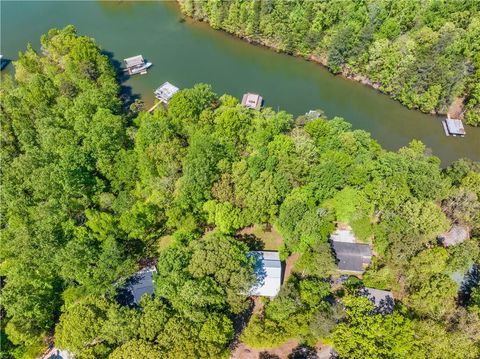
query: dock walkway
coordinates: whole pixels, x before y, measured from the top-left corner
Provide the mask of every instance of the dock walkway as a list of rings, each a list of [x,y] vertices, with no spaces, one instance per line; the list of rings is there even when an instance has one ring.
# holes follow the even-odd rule
[[[163,103],[160,101],[158,102],[151,107],[147,112],[151,113],[151,112],[161,104]]]

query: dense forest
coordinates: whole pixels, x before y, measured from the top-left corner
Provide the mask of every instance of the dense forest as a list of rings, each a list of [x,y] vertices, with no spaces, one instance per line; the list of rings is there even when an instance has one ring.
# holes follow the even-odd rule
[[[453,115],[463,112],[467,124],[480,125],[480,2],[476,0],[442,0],[422,1],[400,0],[347,0],[335,1],[236,0],[230,1],[178,0],[183,13],[196,19],[208,21],[211,26],[289,54],[295,54],[321,63],[335,73],[340,73],[369,84],[391,96],[410,108],[416,108],[424,112],[446,113],[451,109]]]
[[[294,338],[300,345],[313,346],[320,341],[333,346],[342,358],[478,358],[480,354],[480,286],[478,275],[461,287],[459,280],[480,262],[480,164],[462,158],[443,170],[422,143],[415,141],[395,152],[385,151],[366,131],[354,130],[341,118],[294,117],[265,107],[259,111],[244,108],[232,95],[219,96],[205,83],[178,92],[166,108],[160,107],[151,114],[123,102],[114,69],[93,39],[78,35],[71,25],[62,30],[53,29],[41,38],[41,54],[29,46],[14,63],[15,77],[3,77],[0,92],[2,134],[1,139],[1,311],[2,321],[1,358],[33,358],[46,347],[47,338],[54,338],[56,346],[83,358],[228,358],[237,341],[264,351]],[[298,255],[291,275],[286,279],[278,296],[272,299],[262,298],[262,310],[253,314],[241,332],[236,324],[251,309],[252,299],[246,294],[255,279],[248,251],[262,244],[239,235],[239,230],[252,225],[274,226],[283,238],[280,250],[282,260]],[[327,239],[339,223],[350,226],[358,239],[373,246],[375,258],[361,278],[350,276],[341,286],[331,286],[340,277]],[[144,296],[138,305],[125,305],[119,298],[128,278],[148,263],[156,263],[155,296]],[[393,314],[378,313],[358,289],[364,285],[394,291],[396,302]],[[436,238],[454,224],[468,228],[471,238],[445,249]]]

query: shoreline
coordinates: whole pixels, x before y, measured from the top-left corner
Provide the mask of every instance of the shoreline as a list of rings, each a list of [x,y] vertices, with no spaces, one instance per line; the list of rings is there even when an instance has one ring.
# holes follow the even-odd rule
[[[457,118],[463,120],[463,113],[466,111],[463,103],[464,96],[455,98],[449,106],[449,110],[445,112],[432,111],[428,112],[423,112],[417,107],[408,107],[389,93],[381,90],[381,84],[373,82],[366,75],[356,74],[349,70],[347,66],[343,64],[341,72],[333,73],[327,64],[327,60],[318,55],[311,54],[307,56],[300,53],[292,53],[281,50],[279,47],[269,41],[261,39],[255,39],[230,32],[220,28],[213,28],[207,18],[194,18],[182,12],[180,5],[177,3],[181,16],[181,20],[199,24],[204,24],[213,30],[221,32],[252,45],[262,47],[276,52],[282,54],[305,60],[321,66],[334,76],[338,76],[345,79],[356,82],[373,89],[395,101],[407,109],[417,111],[423,114],[434,116],[445,116],[449,115],[453,118]]]

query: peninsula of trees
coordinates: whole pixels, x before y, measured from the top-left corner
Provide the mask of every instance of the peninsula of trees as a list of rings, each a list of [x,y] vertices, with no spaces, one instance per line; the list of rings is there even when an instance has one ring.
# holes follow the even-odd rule
[[[428,112],[447,113],[450,109],[453,115],[463,114],[467,124],[480,125],[480,2],[473,0],[442,1],[380,0],[359,1],[355,0],[325,1],[245,0],[220,1],[178,0],[183,13],[198,20],[207,21],[214,29],[221,29],[256,43],[262,44],[280,51],[301,56],[322,63],[334,73],[340,73],[373,86],[409,107]]]
[[[54,338],[56,346],[75,354],[77,358],[228,358],[236,342],[267,350],[292,339],[310,347],[320,342],[332,345],[342,358],[478,358],[480,354],[480,289],[477,275],[461,287],[458,277],[468,277],[480,260],[480,165],[464,158],[442,170],[439,159],[429,154],[424,145],[416,140],[396,152],[385,151],[366,131],[355,130],[343,119],[297,117],[267,108],[257,111],[244,108],[232,95],[217,96],[209,85],[200,84],[175,94],[166,110],[160,107],[150,114],[122,102],[114,68],[91,37],[78,36],[72,25],[61,30],[53,29],[41,38],[42,54],[29,47],[14,63],[15,77],[3,77],[0,90],[1,116],[1,309],[1,358],[33,358],[46,347],[46,338]],[[261,311],[246,317],[252,300],[246,293],[255,278],[247,251],[257,249],[261,241],[240,235],[239,230],[252,225],[275,227],[282,236],[281,259],[297,256],[293,269],[275,299],[264,299]],[[339,275],[327,238],[340,223],[351,227],[357,239],[372,246],[375,258],[361,279],[352,276],[338,288],[330,285]],[[156,264],[154,297],[145,296],[137,306],[125,305],[120,298],[127,278],[147,264]],[[360,285],[392,290],[397,302],[392,314],[378,314],[369,300],[357,294]],[[445,248],[436,239],[454,225],[468,228],[471,237],[460,244]],[[246,327],[241,330],[235,324],[247,317]]]

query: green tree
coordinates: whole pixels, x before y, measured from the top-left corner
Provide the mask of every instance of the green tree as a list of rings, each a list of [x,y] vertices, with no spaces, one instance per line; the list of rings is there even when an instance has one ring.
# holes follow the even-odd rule
[[[390,315],[372,314],[373,305],[367,298],[361,297],[344,297],[343,300],[346,306],[347,322],[338,324],[333,333],[333,339],[335,350],[342,356],[353,358],[408,358],[413,342],[415,332],[409,319],[396,312]]]

